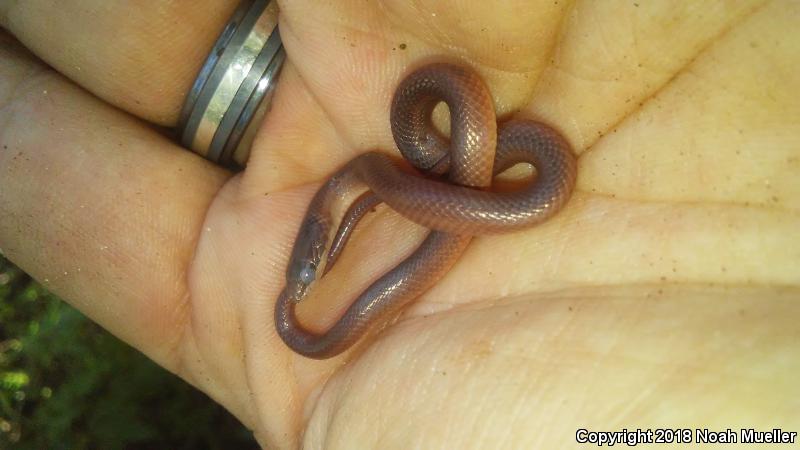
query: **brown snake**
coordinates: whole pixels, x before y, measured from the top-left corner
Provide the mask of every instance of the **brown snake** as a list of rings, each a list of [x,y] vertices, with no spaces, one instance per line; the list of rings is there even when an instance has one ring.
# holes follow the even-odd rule
[[[576,180],[576,162],[569,145],[558,132],[539,122],[515,120],[504,123],[498,130],[492,98],[480,77],[470,69],[448,64],[432,64],[415,71],[401,82],[394,96],[390,117],[392,133],[402,156],[418,169],[432,175],[446,174],[448,181],[412,176],[398,169],[389,157],[377,152],[365,153],[353,159],[331,177],[314,196],[298,233],[287,269],[286,286],[277,300],[275,318],[278,334],[292,350],[307,357],[320,359],[332,357],[349,348],[374,325],[382,322],[430,288],[453,266],[474,235],[508,232],[533,226],[553,216],[569,199]],[[302,327],[295,315],[295,304],[305,297],[311,284],[333,266],[358,221],[368,211],[382,201],[405,217],[433,230],[412,254],[368,287],[350,306],[342,317],[324,334],[315,334]],[[518,192],[487,192],[493,176],[519,163],[531,163],[536,171],[534,181]],[[338,198],[361,185],[366,185],[370,191],[351,205],[332,240],[329,235],[333,225],[331,210]],[[440,101],[447,104],[451,118],[451,134],[449,142],[437,133],[431,122],[431,112]],[[331,243],[323,266],[323,258],[329,239]]]

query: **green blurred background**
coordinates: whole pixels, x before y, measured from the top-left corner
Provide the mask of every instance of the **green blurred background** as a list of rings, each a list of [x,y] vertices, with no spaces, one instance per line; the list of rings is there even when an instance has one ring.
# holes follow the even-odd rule
[[[93,323],[80,313],[48,292],[25,273],[0,256],[0,449],[71,449],[247,449],[258,448],[249,431],[223,409],[201,393],[155,364]]]

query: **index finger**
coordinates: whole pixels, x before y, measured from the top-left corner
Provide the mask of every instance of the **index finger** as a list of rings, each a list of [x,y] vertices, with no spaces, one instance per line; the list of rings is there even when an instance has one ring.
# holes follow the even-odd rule
[[[177,119],[184,98],[218,34],[208,30],[221,30],[239,3],[235,0],[184,0],[164,2],[137,2],[134,11],[128,2],[109,2],[102,0],[27,0],[23,2],[0,2],[0,24],[43,60],[80,85],[106,101],[141,118],[163,125],[173,125]]]

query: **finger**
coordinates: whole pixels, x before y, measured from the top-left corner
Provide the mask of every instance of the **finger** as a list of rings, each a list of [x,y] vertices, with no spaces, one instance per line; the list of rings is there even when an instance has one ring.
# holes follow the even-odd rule
[[[387,2],[380,7],[365,7],[359,2],[324,3],[304,1],[294,1],[281,4],[281,34],[288,53],[305,83],[351,147],[362,149],[395,147],[389,131],[389,106],[394,87],[411,66],[417,66],[431,59],[451,59],[473,66],[487,81],[501,116],[522,106],[532,93],[537,74],[544,68],[548,48],[552,46],[558,31],[558,25],[568,2],[504,2],[500,5],[480,2]]]
[[[208,203],[228,175],[185,152],[176,151],[163,136],[82,91],[33,59],[5,36],[0,61],[0,201],[0,246],[12,261],[109,330],[171,370],[177,369],[177,350],[187,322],[188,304],[185,274]]]
[[[527,2],[509,2],[489,7],[479,2],[464,2],[445,7],[435,2],[388,2],[380,8],[352,1],[327,4],[304,1],[282,2],[280,20],[281,36],[294,68],[283,72],[273,104],[273,110],[261,128],[243,180],[243,188],[250,193],[267,192],[320,180],[357,154],[369,150],[396,151],[389,127],[389,105],[396,85],[409,69],[431,59],[456,60],[476,68],[487,81],[501,116],[524,106],[532,93],[537,74],[545,67],[549,47],[553,45],[567,2],[535,2],[535,8]],[[442,107],[435,112],[436,123],[447,129],[447,113]],[[480,17],[481,21],[473,20],[459,21],[458,17]],[[422,23],[420,17],[430,17],[429,21]],[[507,51],[497,53],[498,46]]]
[[[696,3],[689,1],[655,2],[594,2],[590,0],[577,2],[563,23],[563,32],[557,46],[551,50],[552,56],[526,109],[527,113],[558,126],[579,153],[619,126],[621,121],[655,96],[698,56],[718,41],[726,39],[727,34],[765,5],[767,1],[736,1],[718,0],[704,3],[703,14],[697,14]]]
[[[217,37],[239,2],[235,0],[184,0],[164,2],[110,2],[102,0],[27,0],[23,2],[0,2],[0,23],[37,55],[66,76],[108,102],[147,120],[164,125],[171,125],[175,123],[184,98]]]

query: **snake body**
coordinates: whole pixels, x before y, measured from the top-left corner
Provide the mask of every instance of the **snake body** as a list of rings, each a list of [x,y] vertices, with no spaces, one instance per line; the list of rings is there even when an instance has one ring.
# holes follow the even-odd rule
[[[297,236],[286,273],[286,286],[276,302],[275,319],[278,334],[293,351],[311,358],[329,358],[349,348],[373,326],[382,322],[430,288],[454,265],[474,235],[509,232],[531,227],[553,216],[568,200],[575,185],[576,161],[569,145],[557,131],[537,121],[512,120],[497,127],[493,103],[488,89],[478,75],[468,68],[449,64],[433,64],[418,69],[401,82],[394,96],[390,116],[393,137],[403,157],[419,170],[431,175],[446,176],[447,180],[411,176],[400,170],[388,156],[375,152],[365,153],[353,159],[331,177],[312,199]],[[382,201],[405,217],[432,230],[413,253],[367,288],[349,307],[341,318],[326,333],[318,334],[306,330],[295,317],[295,304],[305,297],[310,286],[333,266],[358,221],[366,212]],[[502,193],[487,191],[494,176],[519,163],[531,163],[536,171],[534,181],[522,190]],[[342,196],[364,184],[370,190],[349,207],[332,240],[330,236],[334,221],[331,211]],[[433,108],[441,101],[448,106],[451,119],[451,134],[448,141],[439,134],[430,121]]]

